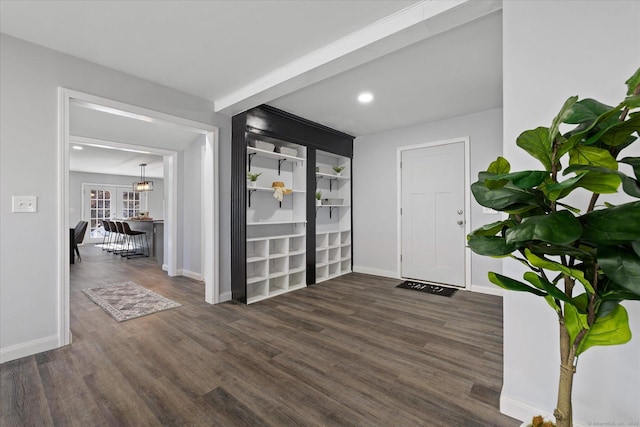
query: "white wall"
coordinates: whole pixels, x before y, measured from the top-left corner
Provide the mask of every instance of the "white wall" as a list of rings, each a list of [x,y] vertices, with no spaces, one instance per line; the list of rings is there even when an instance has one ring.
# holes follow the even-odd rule
[[[69,222],[71,226],[75,225],[78,221],[82,220],[82,184],[85,183],[95,184],[131,186],[133,182],[139,180],[139,176],[126,176],[69,171]],[[153,178],[154,184],[154,191],[147,193],[147,209],[154,220],[163,219],[164,184],[162,179]],[[144,207],[144,203],[140,206]]]
[[[181,233],[184,237],[179,248],[179,268],[184,275],[201,281],[203,277],[202,262],[202,237],[203,231],[201,210],[202,212],[202,150],[205,144],[205,136],[199,136],[182,154],[182,187],[178,197],[180,201],[179,210]]]
[[[397,148],[402,147],[468,136],[470,141],[470,172],[471,182],[475,182],[478,172],[484,170],[502,151],[502,109],[496,109],[446,120],[414,126],[356,138],[354,145],[353,174],[353,211],[354,271],[370,273],[390,277],[398,277],[399,270],[397,249],[398,245],[397,227],[399,208],[397,204]],[[472,285],[476,290],[488,292],[500,292],[487,278],[487,271],[502,272],[502,266],[499,260],[472,254]],[[471,212],[471,230],[500,218],[495,214],[483,214],[481,208],[472,197]]]
[[[515,145],[515,139],[523,130],[549,125],[566,98],[570,96],[591,97],[612,105],[620,101],[626,92],[624,82],[640,64],[640,1],[556,1],[552,2],[530,1],[507,1],[503,3],[504,67],[504,152],[515,170],[536,168],[540,165]],[[541,298],[514,292],[504,292],[504,385],[501,400],[501,411],[522,420],[538,413],[552,413],[555,404],[559,368],[558,331],[556,316]],[[573,406],[576,425],[635,425],[640,419],[640,302],[626,302],[625,306],[629,313],[633,339],[626,345],[590,349],[580,357],[575,382]],[[506,260],[503,267],[504,274],[518,279],[523,272],[516,263]]]
[[[186,94],[2,34],[0,40],[0,195],[0,361],[57,347],[57,282],[60,275],[58,228],[58,124],[58,87],[64,87],[220,127],[221,166],[230,164],[230,135],[231,121],[229,117],[213,113],[213,103]],[[220,182],[221,195],[220,250],[225,257],[221,259],[221,291],[230,290],[229,267],[230,225],[229,201],[230,169],[223,166]],[[32,195],[38,197],[38,214],[11,214],[11,195]]]

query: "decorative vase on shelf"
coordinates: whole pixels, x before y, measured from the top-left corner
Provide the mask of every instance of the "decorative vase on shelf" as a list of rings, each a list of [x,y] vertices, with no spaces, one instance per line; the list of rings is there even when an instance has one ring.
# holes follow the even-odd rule
[[[318,199],[316,199],[316,206],[320,206],[322,205],[322,201]]]
[[[255,188],[257,185],[257,181],[248,180],[247,183],[248,183],[248,187],[253,188]]]

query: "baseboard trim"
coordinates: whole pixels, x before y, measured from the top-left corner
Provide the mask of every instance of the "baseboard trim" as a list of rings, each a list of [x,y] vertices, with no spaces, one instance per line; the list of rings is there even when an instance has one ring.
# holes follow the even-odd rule
[[[522,421],[526,421],[530,422],[532,417],[536,415],[541,415],[544,419],[554,420],[555,418],[551,412],[539,408],[515,398],[507,396],[506,397],[503,391],[500,398],[500,412],[503,414]],[[573,424],[574,427],[586,427],[594,423],[574,419]]]
[[[502,297],[503,295],[503,291],[501,288],[495,287],[491,287],[475,285],[472,285],[470,290],[473,292],[478,293],[493,295]]]
[[[2,363],[18,359],[20,358],[55,349],[59,347],[58,342],[58,336],[55,335],[15,345],[0,349],[0,363]]]
[[[352,271],[358,273],[367,274],[384,277],[390,278],[399,279],[397,272],[388,270],[375,269],[361,266],[354,265]]]
[[[222,302],[229,301],[232,299],[232,295],[231,291],[227,291],[227,292],[220,293],[219,298],[219,302]]]
[[[204,281],[204,277],[199,273],[188,270],[183,269],[177,271],[177,274],[183,276],[196,280],[200,281]]]

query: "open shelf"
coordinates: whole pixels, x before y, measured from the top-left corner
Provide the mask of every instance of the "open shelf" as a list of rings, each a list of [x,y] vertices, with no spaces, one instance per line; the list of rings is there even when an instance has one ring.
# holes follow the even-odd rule
[[[273,159],[280,160],[284,160],[299,161],[303,162],[307,159],[300,157],[292,156],[271,151],[268,151],[249,146],[247,146],[247,154],[255,154],[260,157]]]

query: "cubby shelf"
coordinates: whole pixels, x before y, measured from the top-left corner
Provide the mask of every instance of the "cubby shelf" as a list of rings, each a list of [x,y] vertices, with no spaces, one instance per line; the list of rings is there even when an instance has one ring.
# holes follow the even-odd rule
[[[347,271],[351,265],[350,233],[342,242],[342,230],[351,230],[351,157],[353,153],[353,136],[340,132],[263,104],[233,116],[232,125],[231,167],[232,171],[231,276],[232,299],[250,304],[295,290]],[[314,251],[316,232],[333,232],[334,228],[338,235],[331,234],[332,241],[319,251]],[[330,204],[313,209],[315,188],[322,189]],[[293,190],[280,200],[275,197],[271,182],[283,182],[285,189]],[[247,172],[259,175],[257,182],[247,181]],[[338,176],[332,169],[337,166],[344,168]],[[321,266],[314,270],[315,263]]]

